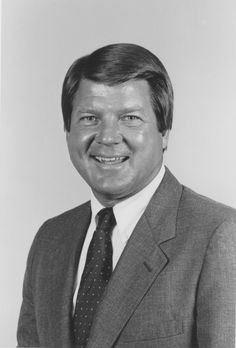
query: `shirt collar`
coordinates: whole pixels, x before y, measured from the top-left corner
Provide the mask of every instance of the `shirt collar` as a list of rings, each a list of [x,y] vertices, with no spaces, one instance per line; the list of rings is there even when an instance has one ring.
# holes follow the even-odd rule
[[[114,213],[116,220],[118,229],[122,239],[126,242],[129,238],[137,222],[143,213],[147,206],[151,198],[163,179],[165,172],[165,168],[163,164],[159,172],[149,184],[140,191],[134,195],[117,204],[113,208]],[[105,207],[96,199],[91,189],[91,201],[92,217],[93,221],[100,210]]]

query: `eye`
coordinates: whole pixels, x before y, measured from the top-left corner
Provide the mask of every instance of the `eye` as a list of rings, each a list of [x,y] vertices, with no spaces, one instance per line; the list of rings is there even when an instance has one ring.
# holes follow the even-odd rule
[[[122,117],[122,119],[130,121],[133,121],[141,118],[137,117],[139,116],[134,115],[126,115]]]
[[[142,119],[138,116],[136,115],[130,114],[128,115],[123,115],[121,118],[121,119],[126,125],[131,126],[138,126],[142,123]]]
[[[96,116],[92,115],[84,115],[86,116],[81,116],[79,120],[79,122],[83,124],[84,125],[93,125],[97,123],[98,122],[98,118]]]

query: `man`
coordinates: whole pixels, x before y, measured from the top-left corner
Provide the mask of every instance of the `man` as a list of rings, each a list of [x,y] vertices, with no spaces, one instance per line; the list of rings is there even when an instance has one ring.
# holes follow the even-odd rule
[[[74,166],[91,188],[91,201],[73,209],[44,223],[36,236],[29,254],[24,282],[23,299],[18,328],[18,345],[26,347],[88,347],[93,348],[130,347],[179,347],[234,348],[235,282],[235,244],[236,214],[234,210],[202,196],[181,185],[163,164],[163,154],[167,146],[169,133],[172,124],[173,94],[171,83],[165,68],[156,56],[140,46],[129,44],[114,44],[99,49],[89,55],[75,61],[68,71],[64,82],[62,96],[62,108],[69,152]]]

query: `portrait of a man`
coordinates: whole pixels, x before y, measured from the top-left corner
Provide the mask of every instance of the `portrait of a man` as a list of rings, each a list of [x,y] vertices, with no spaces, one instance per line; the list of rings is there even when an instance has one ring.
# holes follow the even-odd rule
[[[78,173],[92,190],[90,200],[45,222],[36,235],[29,253],[24,281],[23,298],[19,319],[17,337],[19,347],[150,348],[233,348],[235,340],[235,250],[236,214],[235,210],[199,194],[182,184],[163,163],[172,127],[174,94],[171,81],[166,69],[156,54],[139,45],[128,43],[116,43],[104,46],[74,61],[64,79],[61,103],[67,144],[71,160]]]

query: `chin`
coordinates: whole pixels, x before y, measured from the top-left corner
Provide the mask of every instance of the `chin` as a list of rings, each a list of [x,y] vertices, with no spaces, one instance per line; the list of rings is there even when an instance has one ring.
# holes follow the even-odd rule
[[[111,197],[116,196],[122,193],[121,190],[114,188],[114,185],[113,187],[109,187],[96,189],[96,193],[97,192],[101,195],[108,196],[106,197]]]
[[[118,199],[123,197],[127,195],[127,188],[122,186],[115,186],[113,182],[113,185],[105,185],[101,187],[95,187],[92,189],[100,195],[100,196],[104,196],[104,198],[111,199]]]

